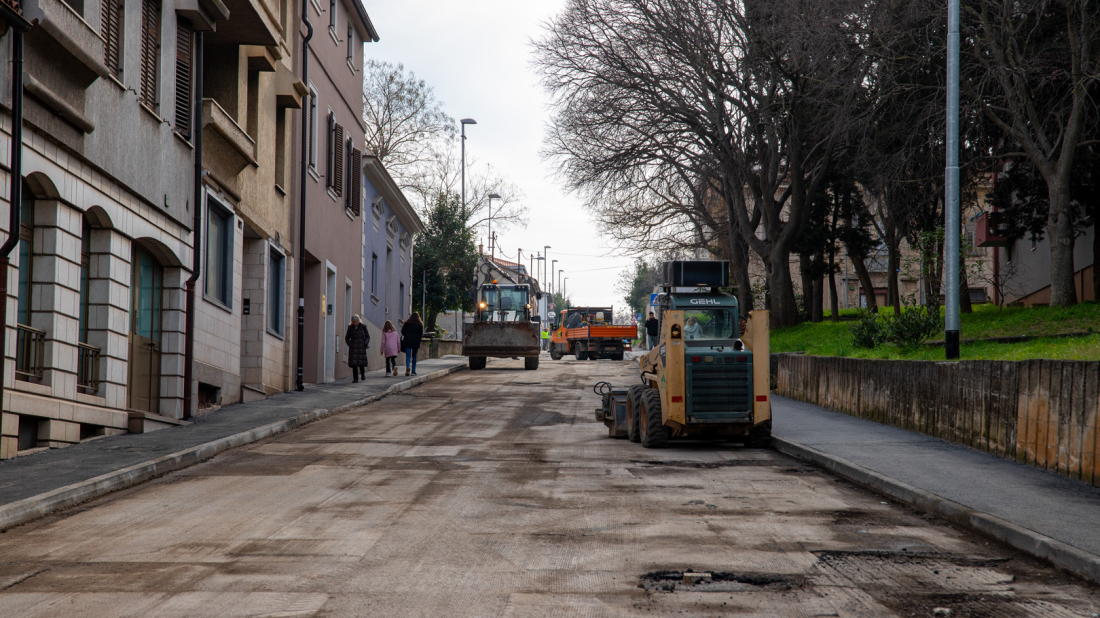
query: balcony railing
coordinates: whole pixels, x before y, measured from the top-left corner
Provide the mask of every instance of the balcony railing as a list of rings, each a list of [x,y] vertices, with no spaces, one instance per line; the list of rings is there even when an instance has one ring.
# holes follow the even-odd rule
[[[94,394],[99,390],[100,360],[100,348],[83,343],[78,343],[78,373],[77,377],[79,390],[87,394]]]
[[[37,381],[42,379],[43,375],[45,348],[45,332],[22,324],[17,324],[16,379],[28,381]]]

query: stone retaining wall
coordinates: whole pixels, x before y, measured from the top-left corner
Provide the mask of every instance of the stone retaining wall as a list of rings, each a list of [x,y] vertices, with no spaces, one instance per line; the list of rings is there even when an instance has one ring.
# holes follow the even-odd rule
[[[1025,463],[1100,486],[1100,433],[1097,429],[1100,406],[1100,362],[1035,360],[1014,362],[990,361],[949,362],[869,360],[776,353],[777,394],[866,419],[919,432]]]

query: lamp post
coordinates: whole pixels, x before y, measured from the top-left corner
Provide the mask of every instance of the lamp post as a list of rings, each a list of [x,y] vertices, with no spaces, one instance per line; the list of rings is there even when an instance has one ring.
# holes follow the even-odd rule
[[[460,119],[461,129],[461,192],[463,223],[465,224],[467,214],[466,209],[465,162],[465,144],[466,140],[465,129],[466,125],[471,124],[477,124],[476,120],[470,118]],[[464,326],[465,320],[465,312],[463,307],[462,312],[462,321]],[[475,280],[474,297],[476,302],[476,293],[477,288],[475,275]]]
[[[494,192],[488,195],[488,227],[491,256],[495,258],[495,244],[493,240],[491,228],[491,222],[492,216],[491,203],[493,199],[501,199],[500,195]]]
[[[562,285],[562,280],[561,275],[564,269],[558,269],[558,284],[557,288],[562,297],[563,302],[565,299],[564,291]]]
[[[948,0],[947,61],[945,205],[945,268],[946,272],[945,309],[945,355],[948,360],[958,359],[960,352],[960,310],[959,306],[960,264],[959,246],[960,242],[960,202],[958,149],[959,137],[959,73],[960,67],[959,0]]]
[[[557,259],[554,260],[552,260],[551,268],[550,268],[548,280],[548,287],[549,285],[552,296],[553,291],[553,276],[555,271]]]

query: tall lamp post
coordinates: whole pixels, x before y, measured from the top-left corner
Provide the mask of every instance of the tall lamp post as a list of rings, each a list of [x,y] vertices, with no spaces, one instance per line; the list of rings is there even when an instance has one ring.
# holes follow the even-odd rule
[[[460,119],[461,129],[461,195],[463,220],[465,224],[465,218],[467,214],[466,207],[465,162],[465,146],[466,138],[465,131],[466,125],[477,124],[476,120],[470,118]],[[461,317],[464,326],[465,321],[465,312],[463,307]],[[476,301],[476,274],[475,281],[474,292]],[[464,332],[459,335],[463,336]]]
[[[557,260],[556,259],[552,261],[551,267],[549,272],[548,283],[552,298],[553,290],[553,285],[554,273],[556,268],[556,264]]]
[[[960,203],[958,150],[959,114],[959,40],[959,0],[949,0],[948,5],[946,127],[945,210],[946,241],[945,246],[946,291],[945,296],[945,355],[948,360],[960,358],[960,318],[959,295],[960,278],[959,267]]]
[[[491,256],[495,258],[495,244],[493,240],[491,228],[492,213],[491,206],[492,199],[501,199],[500,195],[494,192],[488,195],[488,234],[491,252]]]
[[[564,290],[562,286],[562,280],[561,275],[564,269],[558,269],[557,273],[558,277],[557,281],[558,283],[557,288],[562,297],[564,303],[565,297]]]
[[[544,282],[548,282],[549,276],[550,261],[548,257],[548,251],[552,246],[544,246],[544,250],[543,254],[544,258],[543,269]],[[549,300],[545,296],[541,302],[540,312],[545,322],[546,320],[546,310],[549,304]]]

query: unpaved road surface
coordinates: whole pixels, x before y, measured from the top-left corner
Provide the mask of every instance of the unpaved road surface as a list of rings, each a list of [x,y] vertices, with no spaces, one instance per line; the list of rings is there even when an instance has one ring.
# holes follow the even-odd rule
[[[545,358],[539,371],[523,371],[519,362],[496,362],[486,371],[461,373],[211,460],[204,464],[0,535],[0,617],[303,616],[452,617],[663,616],[917,616],[1092,617],[1100,611],[1098,590],[1024,557],[896,504],[775,452],[719,443],[685,443],[663,450],[646,450],[627,441],[610,439],[592,416],[598,400],[590,388],[600,378],[627,385],[634,380],[627,362],[552,362]],[[709,571],[712,581],[685,585],[683,571]]]

